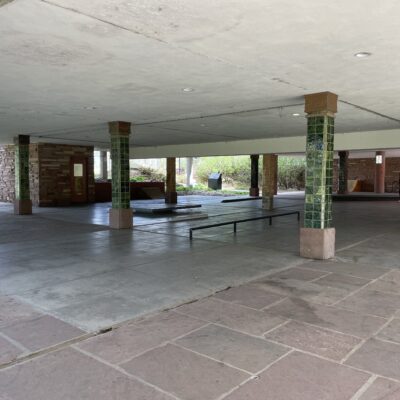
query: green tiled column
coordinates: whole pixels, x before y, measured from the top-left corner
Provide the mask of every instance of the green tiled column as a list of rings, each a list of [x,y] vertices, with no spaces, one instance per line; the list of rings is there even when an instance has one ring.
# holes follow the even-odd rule
[[[112,172],[112,208],[110,211],[110,226],[117,229],[132,228],[132,210],[130,207],[130,179],[129,156],[129,137],[131,128],[131,124],[128,122],[117,121],[108,123],[111,137],[111,150]]]
[[[125,209],[130,207],[130,198],[129,175],[129,136],[121,136],[113,135],[111,138],[111,148],[112,170],[112,208],[118,209],[123,208]]]
[[[32,204],[30,198],[29,173],[29,153],[30,137],[26,135],[19,135],[14,139],[15,147],[15,197],[14,208],[15,214],[32,214]]]
[[[300,231],[300,255],[307,258],[320,259],[328,259],[335,256],[335,230],[332,226],[332,195],[333,173],[334,127],[334,116],[337,111],[337,95],[329,92],[305,95],[305,110],[307,117],[306,162],[306,178],[304,224]]]
[[[331,227],[332,221],[332,193],[333,171],[334,122],[334,116],[327,114],[323,115],[309,115],[307,119],[306,171],[305,210],[304,227],[322,229]]]

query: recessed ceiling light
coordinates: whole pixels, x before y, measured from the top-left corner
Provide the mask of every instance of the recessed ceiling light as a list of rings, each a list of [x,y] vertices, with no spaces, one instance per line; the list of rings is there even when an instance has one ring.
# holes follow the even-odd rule
[[[358,58],[364,58],[368,57],[372,55],[372,53],[368,52],[359,52],[353,55]]]
[[[194,90],[194,88],[188,87],[184,88],[181,90],[184,92],[193,92]]]
[[[293,113],[292,116],[296,117],[300,116],[300,113]]]

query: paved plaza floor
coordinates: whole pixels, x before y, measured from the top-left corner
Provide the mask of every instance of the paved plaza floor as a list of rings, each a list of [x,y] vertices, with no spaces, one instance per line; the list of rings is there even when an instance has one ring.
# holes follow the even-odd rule
[[[396,202],[342,202],[333,204],[337,232],[337,254],[334,260],[324,262],[305,260],[298,256],[298,223],[295,215],[277,218],[271,227],[264,221],[239,225],[235,236],[229,226],[196,232],[193,242],[188,241],[188,228],[203,224],[265,214],[258,201],[222,204],[219,198],[207,199],[181,198],[183,202],[201,202],[208,219],[173,222],[174,218],[135,216],[135,229],[131,231],[112,231],[107,228],[107,204],[84,207],[37,209],[34,215],[26,217],[12,215],[10,205],[0,205],[0,400],[40,400],[99,399],[168,400],[400,400],[400,204]],[[302,209],[302,198],[297,196],[278,196],[275,212]]]

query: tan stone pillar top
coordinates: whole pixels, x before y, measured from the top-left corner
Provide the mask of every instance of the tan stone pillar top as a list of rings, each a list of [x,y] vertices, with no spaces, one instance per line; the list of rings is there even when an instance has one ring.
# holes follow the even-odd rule
[[[334,114],[337,113],[337,109],[338,95],[327,91],[328,92],[323,92],[311,94],[304,95],[305,101],[305,112],[308,114],[315,114],[326,113],[326,112]]]
[[[113,121],[108,123],[110,136],[111,135],[125,136],[129,136],[131,132],[131,122],[121,121]]]

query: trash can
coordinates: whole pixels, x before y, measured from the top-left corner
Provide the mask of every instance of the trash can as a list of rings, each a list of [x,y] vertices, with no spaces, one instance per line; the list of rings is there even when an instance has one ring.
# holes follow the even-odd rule
[[[222,174],[218,172],[216,173],[211,173],[208,178],[208,188],[215,190],[219,190],[222,189]]]

